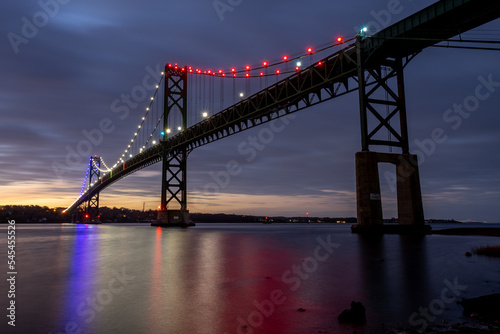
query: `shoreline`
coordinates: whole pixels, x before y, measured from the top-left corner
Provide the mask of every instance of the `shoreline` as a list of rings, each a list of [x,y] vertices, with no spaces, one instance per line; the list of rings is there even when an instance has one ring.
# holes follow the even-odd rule
[[[489,236],[500,237],[500,228],[484,227],[468,227],[463,228],[451,228],[431,231],[427,233],[433,235],[435,234],[440,235],[459,235],[482,236]]]

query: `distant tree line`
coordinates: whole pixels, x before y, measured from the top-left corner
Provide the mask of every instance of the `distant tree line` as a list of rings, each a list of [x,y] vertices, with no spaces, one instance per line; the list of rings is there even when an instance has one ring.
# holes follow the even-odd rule
[[[192,213],[190,216],[193,221],[199,223],[301,223],[356,223],[356,218],[351,217],[345,218],[317,217],[271,217],[247,215],[228,214],[220,213],[215,214],[197,213]],[[59,207],[55,208],[50,208],[46,206],[39,206],[31,205],[27,206],[13,205],[0,206],[0,223],[6,223],[10,220],[14,220],[18,223],[66,223],[71,222],[72,214],[63,213],[64,208]],[[149,210],[145,211],[113,207],[100,207],[100,221],[104,223],[147,223],[155,221],[157,217],[157,210]]]

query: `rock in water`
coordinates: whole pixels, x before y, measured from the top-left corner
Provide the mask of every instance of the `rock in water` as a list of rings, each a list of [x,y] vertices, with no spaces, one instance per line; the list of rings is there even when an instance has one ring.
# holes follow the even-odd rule
[[[482,296],[474,298],[464,299],[458,303],[462,305],[464,309],[464,313],[472,317],[478,317],[482,318],[486,320],[499,321],[500,319],[500,294],[498,293]]]
[[[345,309],[338,317],[338,321],[342,323],[350,323],[360,325],[360,324],[364,324],[366,321],[366,311],[364,306],[359,302],[352,301],[351,304],[351,308],[349,309]]]

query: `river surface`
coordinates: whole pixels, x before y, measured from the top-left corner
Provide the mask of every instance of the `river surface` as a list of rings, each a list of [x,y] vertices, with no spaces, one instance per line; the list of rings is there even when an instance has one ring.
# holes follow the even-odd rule
[[[349,224],[202,224],[186,229],[152,227],[146,224],[102,225],[45,224],[30,225],[16,224],[16,310],[15,327],[7,325],[8,289],[5,277],[0,284],[3,313],[0,333],[173,333],[177,334],[274,333],[298,334],[325,333],[383,333],[385,328],[403,325],[422,330],[429,323],[468,321],[455,301],[500,291],[500,259],[477,256],[467,257],[463,253],[474,247],[489,244],[500,245],[500,238],[477,236],[455,236],[435,235],[420,237],[392,235],[370,238],[351,233]],[[338,323],[337,317],[352,301],[359,301],[366,307],[367,323],[356,327]],[[0,245],[7,259],[7,227],[3,224]],[[458,226],[434,224],[433,229]],[[6,260],[2,274],[8,278]]]

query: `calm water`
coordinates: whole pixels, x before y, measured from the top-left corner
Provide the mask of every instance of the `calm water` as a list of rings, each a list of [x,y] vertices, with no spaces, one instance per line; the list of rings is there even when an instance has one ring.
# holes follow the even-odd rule
[[[7,327],[6,310],[7,302],[3,302],[1,333],[268,333],[352,333],[353,327],[339,324],[336,316],[354,300],[362,302],[366,306],[368,320],[365,326],[355,328],[359,333],[382,332],[381,325],[390,326],[404,323],[417,329],[423,326],[423,316],[412,314],[422,308],[434,309],[438,318],[433,322],[464,320],[460,306],[453,302],[454,293],[464,297],[472,297],[500,291],[500,260],[477,256],[465,257],[464,252],[475,246],[500,243],[500,238],[468,236],[441,236],[411,237],[388,235],[378,238],[368,238],[350,233],[350,225],[246,224],[201,224],[189,229],[164,229],[143,225],[25,225],[17,224],[16,328]],[[3,224],[0,246],[7,258],[6,228]],[[8,287],[2,278],[0,300],[5,301]],[[448,284],[455,285],[455,293],[450,289],[443,291]]]

